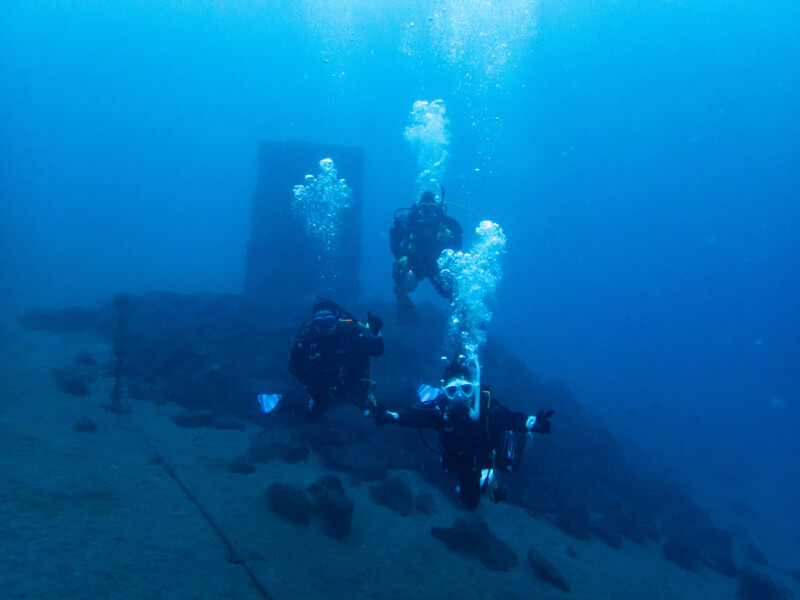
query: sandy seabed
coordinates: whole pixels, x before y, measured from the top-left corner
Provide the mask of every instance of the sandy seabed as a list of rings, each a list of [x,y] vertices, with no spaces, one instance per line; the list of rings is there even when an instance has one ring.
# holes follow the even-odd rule
[[[90,396],[74,397],[57,390],[50,372],[71,363],[79,352],[90,351],[100,362],[112,358],[109,341],[93,334],[67,335],[27,331],[8,318],[0,326],[0,598],[121,598],[354,599],[575,598],[604,600],[639,599],[732,599],[739,583],[710,571],[691,573],[664,560],[659,544],[625,542],[619,551],[594,540],[586,542],[568,537],[546,519],[534,518],[516,506],[483,502],[477,512],[518,555],[518,565],[509,572],[493,572],[474,560],[452,553],[429,532],[432,526],[450,526],[455,518],[465,514],[412,472],[396,471],[416,492],[426,491],[434,496],[435,514],[416,512],[404,517],[372,502],[368,486],[339,473],[347,494],[355,503],[352,530],[343,542],[324,536],[315,521],[306,527],[287,522],[267,509],[264,490],[275,481],[305,488],[325,472],[317,455],[291,465],[276,459],[247,476],[230,472],[229,460],[245,453],[258,428],[250,425],[246,430],[180,429],[168,419],[179,411],[178,406],[126,400],[131,414],[115,414],[106,409],[113,381],[104,378],[92,384]],[[573,590],[570,595],[537,580],[526,559],[530,548],[539,550],[564,573]],[[77,432],[72,426],[82,416],[97,424],[93,432]],[[577,558],[564,554],[571,545]]]

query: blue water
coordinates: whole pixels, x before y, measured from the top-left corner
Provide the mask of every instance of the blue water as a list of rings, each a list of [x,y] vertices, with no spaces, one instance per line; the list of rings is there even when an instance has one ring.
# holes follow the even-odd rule
[[[414,200],[416,161],[403,135],[414,100],[445,100],[453,139],[443,181],[448,199],[474,212],[451,209],[469,232],[484,218],[500,223],[508,239],[504,278],[497,291],[490,334],[499,335],[541,378],[562,378],[611,429],[654,451],[691,478],[766,497],[780,484],[782,509],[800,515],[800,388],[800,6],[789,2],[661,1],[374,1],[57,2],[30,0],[0,4],[0,258],[3,305],[12,309],[96,303],[119,291],[241,292],[258,140],[290,139],[357,145],[365,148],[363,293],[366,300],[392,298],[387,233],[393,210]]]

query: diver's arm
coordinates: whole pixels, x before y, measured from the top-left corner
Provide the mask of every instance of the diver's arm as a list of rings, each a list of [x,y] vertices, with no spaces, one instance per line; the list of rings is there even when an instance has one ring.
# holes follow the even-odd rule
[[[551,410],[547,411],[539,411],[535,416],[520,412],[514,412],[493,399],[492,414],[492,420],[497,423],[504,429],[521,433],[528,433],[549,434],[551,431],[551,425],[549,419],[555,412]]]
[[[529,416],[527,422],[527,426],[531,433],[550,434],[551,430],[551,425],[549,419],[554,413],[553,409],[546,411],[539,411],[536,416]]]
[[[461,250],[463,241],[463,230],[459,222],[451,217],[446,217],[446,224],[450,234],[448,241],[448,248],[458,251]]]
[[[443,423],[443,418],[440,412],[434,408],[410,408],[394,412],[385,410],[376,417],[376,424],[380,426],[388,424],[396,424],[405,427],[418,428],[416,429],[431,428],[438,429],[442,427]]]
[[[531,429],[527,426],[529,417],[526,413],[512,411],[495,400],[492,400],[492,421],[496,423],[503,429],[521,433],[527,433]]]
[[[534,416],[519,412],[512,412],[500,406],[501,410],[506,410],[506,413],[500,420],[504,427],[512,431],[523,433],[530,432],[530,433],[547,434],[551,434],[551,425],[549,418],[554,414],[554,410],[540,411]],[[495,413],[493,411],[493,418]]]
[[[398,412],[397,424],[404,427],[421,428],[432,428],[439,429],[443,424],[443,417],[441,412],[434,408],[413,408],[413,407]]]
[[[379,329],[377,334],[372,333],[369,328],[364,327],[359,322],[358,327],[358,335],[357,344],[361,352],[362,352],[368,356],[377,357],[381,356],[384,351],[384,343]]]

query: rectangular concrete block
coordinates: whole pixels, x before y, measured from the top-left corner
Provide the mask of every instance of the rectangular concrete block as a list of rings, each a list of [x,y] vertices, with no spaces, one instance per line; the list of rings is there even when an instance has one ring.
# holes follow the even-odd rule
[[[264,308],[279,308],[293,302],[306,302],[314,295],[326,296],[346,305],[358,300],[359,289],[363,176],[363,149],[355,147],[298,142],[262,141],[259,146],[257,186],[253,194],[250,239],[247,246],[245,293]],[[319,175],[319,162],[326,158],[332,158],[340,179],[344,179],[352,191],[352,204],[341,214],[341,232],[334,255],[319,256],[301,216],[294,214],[291,207],[293,186],[304,184],[306,174]]]

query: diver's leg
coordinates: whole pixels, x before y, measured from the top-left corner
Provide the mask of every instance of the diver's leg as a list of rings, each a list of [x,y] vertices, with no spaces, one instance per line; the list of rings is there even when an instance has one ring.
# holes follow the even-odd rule
[[[396,289],[397,313],[398,322],[402,324],[411,324],[419,321],[419,315],[415,307],[408,294],[400,291]]]
[[[439,295],[451,301],[454,299],[456,290],[456,284],[452,277],[443,277],[441,273],[437,268],[429,278],[432,285]]]
[[[382,408],[382,404],[378,402],[372,392],[372,386],[370,380],[362,380],[357,388],[354,392],[347,395],[347,402],[355,405],[362,411],[365,416],[373,415]]]
[[[459,495],[465,507],[469,509],[475,509],[479,503],[481,494],[481,472],[471,468],[464,468],[457,473],[459,488]]]
[[[397,303],[397,313],[398,321],[402,324],[406,324],[413,323],[419,320],[418,313],[409,296],[410,293],[416,288],[418,281],[414,273],[409,269],[401,269],[396,263],[393,273],[393,278],[395,282],[394,291]]]
[[[331,393],[328,388],[317,388],[313,389],[309,389],[305,410],[301,410],[303,414],[307,419],[312,420],[316,419],[330,407],[332,403]]]

